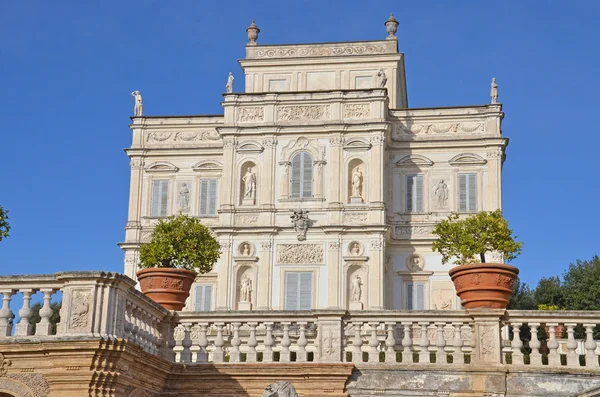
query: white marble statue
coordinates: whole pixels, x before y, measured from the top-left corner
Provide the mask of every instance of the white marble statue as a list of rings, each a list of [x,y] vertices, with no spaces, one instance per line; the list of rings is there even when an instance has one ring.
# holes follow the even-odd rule
[[[363,284],[361,279],[359,275],[357,273],[352,280],[351,285],[351,301],[356,302],[360,301],[362,290],[362,286]]]
[[[360,245],[358,242],[353,242],[350,248],[350,254],[356,256],[360,255],[361,246]]]
[[[134,117],[139,117],[143,115],[143,106],[141,93],[137,90],[136,90],[131,93],[131,95],[135,98],[134,113]]]
[[[491,104],[497,104],[498,102],[498,86],[496,82],[496,78],[492,78],[490,95],[491,97]]]
[[[362,197],[362,172],[359,166],[356,166],[352,174],[352,196],[355,197]]]
[[[233,84],[234,78],[231,71],[229,74],[226,85],[226,93],[232,93],[233,91]]]
[[[256,174],[252,166],[249,166],[245,174],[242,179],[244,183],[244,199],[250,199],[254,202],[256,191]]]
[[[434,194],[436,201],[436,207],[438,208],[442,208],[446,207],[447,202],[448,198],[448,189],[447,185],[443,179],[438,182],[438,184],[434,192]]]
[[[279,381],[268,385],[265,389],[263,393],[262,397],[299,397],[295,389],[291,383],[284,381]]]
[[[190,199],[190,190],[187,185],[186,183],[182,183],[181,187],[180,188],[178,202],[179,209],[183,211],[189,209]]]
[[[387,77],[385,72],[383,68],[379,70],[377,74],[378,78],[378,87],[381,88],[385,88],[387,81]]]
[[[246,276],[245,275],[242,279],[240,286],[240,301],[243,302],[250,302],[251,300],[252,286],[252,282],[250,278]]]

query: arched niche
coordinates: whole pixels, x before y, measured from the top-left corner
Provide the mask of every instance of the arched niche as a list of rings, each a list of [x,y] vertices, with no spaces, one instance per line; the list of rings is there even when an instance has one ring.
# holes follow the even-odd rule
[[[366,192],[367,194],[366,183],[366,169],[365,164],[361,158],[353,158],[348,162],[347,171],[347,202],[353,204],[362,204],[367,201]],[[356,187],[355,184],[359,184]]]
[[[255,162],[250,160],[246,160],[241,164],[239,174],[239,205],[248,206],[258,205],[258,168]]]
[[[348,310],[362,310],[367,306],[368,282],[368,271],[364,262],[350,262],[346,265],[345,272],[345,282],[346,286],[345,291],[345,305]],[[358,276],[360,280],[359,287],[360,285],[360,295],[358,300],[356,299],[355,292],[356,277]]]
[[[253,304],[256,300],[256,272],[254,263],[245,262],[238,265],[235,271],[235,294],[234,301],[236,310],[252,310]],[[249,299],[246,299],[245,294],[244,282],[248,282],[248,279],[250,288]]]

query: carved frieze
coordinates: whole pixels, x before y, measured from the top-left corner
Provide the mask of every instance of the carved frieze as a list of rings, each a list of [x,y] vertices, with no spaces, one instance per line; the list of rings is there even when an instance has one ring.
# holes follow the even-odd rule
[[[261,251],[271,251],[272,247],[272,245],[271,241],[264,241],[262,242],[261,243]]]
[[[69,330],[83,330],[88,327],[89,319],[89,306],[91,291],[87,290],[76,290],[72,292],[70,309]]]
[[[264,107],[245,107],[238,110],[238,122],[260,122],[264,120]]]
[[[416,236],[430,236],[433,230],[433,226],[395,226],[394,230],[394,234],[396,238],[401,239],[407,239]]]
[[[368,213],[366,212],[349,212],[344,214],[344,224],[363,224],[367,222],[368,218]]]
[[[281,106],[277,107],[277,121],[310,121],[327,120],[331,117],[329,105],[297,105],[295,106]]]
[[[319,45],[285,47],[258,49],[255,54],[255,58],[285,58],[308,57],[351,55],[380,54],[391,52],[392,49],[383,45],[354,43],[348,43],[350,44],[338,45],[327,44]]]
[[[394,137],[399,137],[409,135],[421,135],[428,134],[433,135],[456,134],[462,134],[485,133],[485,124],[482,122],[461,122],[459,123],[441,123],[429,124],[413,123],[415,124],[407,123],[397,123],[394,132]]]
[[[219,133],[215,130],[207,130],[203,131],[182,131],[176,132],[154,131],[149,132],[146,139],[147,143],[151,144],[156,143],[179,143],[183,144],[204,141],[218,141],[220,137]]]
[[[362,103],[358,104],[343,104],[343,119],[355,119],[366,118],[370,117],[371,112],[370,103]]]
[[[236,218],[236,223],[239,225],[253,225],[257,223],[260,216],[256,215],[249,215],[243,214],[245,215],[238,215]]]
[[[1,352],[0,355],[0,377],[6,375],[8,368],[12,364],[11,360],[6,359],[4,355]]]
[[[324,249],[323,245],[317,244],[278,244],[277,246],[276,259],[278,264],[324,264]]]

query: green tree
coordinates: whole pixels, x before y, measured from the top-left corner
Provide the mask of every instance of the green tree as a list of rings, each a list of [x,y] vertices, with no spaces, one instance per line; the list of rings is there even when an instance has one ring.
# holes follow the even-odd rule
[[[513,286],[513,293],[509,302],[507,309],[518,310],[532,310],[536,309],[536,306],[533,293],[530,288],[526,283],[520,281],[518,276]]]
[[[571,263],[568,270],[563,274],[562,296],[564,300],[564,307],[570,310],[600,310],[600,257],[594,255],[591,260],[578,260],[574,263]]]
[[[57,325],[60,321],[60,309],[63,302],[51,302],[50,306],[53,312],[50,318],[50,322],[52,326],[51,330],[51,334],[55,335],[57,331]],[[32,312],[29,318],[29,322],[32,326],[32,333],[35,334],[36,328],[36,324],[41,321],[41,317],[39,313],[42,307],[42,303],[38,302],[31,306],[31,310]]]
[[[176,268],[196,271],[200,273],[209,272],[220,256],[220,246],[213,233],[196,218],[184,215],[178,215],[159,221],[153,232],[151,242],[146,244],[142,244],[140,248],[140,268],[162,267],[167,268]]]
[[[534,291],[534,298],[536,306],[539,305],[544,305],[564,307],[563,290],[559,276],[552,276],[550,277],[544,277],[540,279]]]
[[[490,212],[481,212],[470,216],[460,221],[457,213],[451,214],[447,219],[439,222],[435,225],[433,233],[439,237],[433,244],[433,250],[439,252],[442,256],[442,263],[448,263],[453,256],[457,265],[479,261],[485,263],[485,253],[493,251],[503,253],[505,261],[510,261],[521,253],[522,243],[515,241],[516,236],[512,237],[512,230],[508,228],[508,222],[504,219],[500,210]]]
[[[8,220],[9,219],[8,214],[8,210],[5,210],[1,205],[0,207],[0,241],[1,241],[5,238],[9,237],[10,226]]]

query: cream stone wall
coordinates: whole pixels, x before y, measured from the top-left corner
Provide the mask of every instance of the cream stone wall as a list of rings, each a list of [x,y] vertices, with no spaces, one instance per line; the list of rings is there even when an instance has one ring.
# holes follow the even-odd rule
[[[461,173],[476,174],[476,211],[501,208],[501,167],[508,139],[501,137],[502,108],[499,104],[464,107],[414,109],[407,108],[403,53],[398,52],[396,39],[372,42],[335,43],[276,46],[248,45],[246,58],[240,61],[246,78],[245,91],[224,94],[223,115],[134,117],[132,122],[133,142],[127,153],[131,160],[130,200],[125,242],[120,244],[125,252],[125,273],[135,279],[139,244],[149,241],[153,226],[161,216],[152,216],[152,182],[168,181],[167,215],[182,213],[197,216],[216,233],[221,244],[222,255],[212,272],[198,277],[197,285],[212,286],[210,310],[285,309],[287,273],[309,272],[312,286],[310,308],[371,309],[408,309],[408,289],[414,288],[425,309],[451,310],[460,307],[447,273],[451,265],[442,265],[440,256],[431,250],[433,224],[458,209],[458,180]],[[292,159],[301,151],[312,156],[312,195],[303,199],[291,198]],[[423,182],[422,212],[406,212],[407,175],[421,175]],[[218,180],[214,216],[200,216],[200,192],[202,180]],[[295,209],[307,210],[310,223],[303,241],[290,218]],[[247,198],[244,179],[251,167],[257,187]],[[250,303],[242,299],[240,283],[248,278],[251,284]],[[359,196],[353,188],[353,174],[358,168],[361,183]],[[187,308],[194,311],[197,291],[193,289]],[[384,69],[388,80],[382,89],[377,72]],[[356,294],[350,282],[358,277],[361,290]]]

